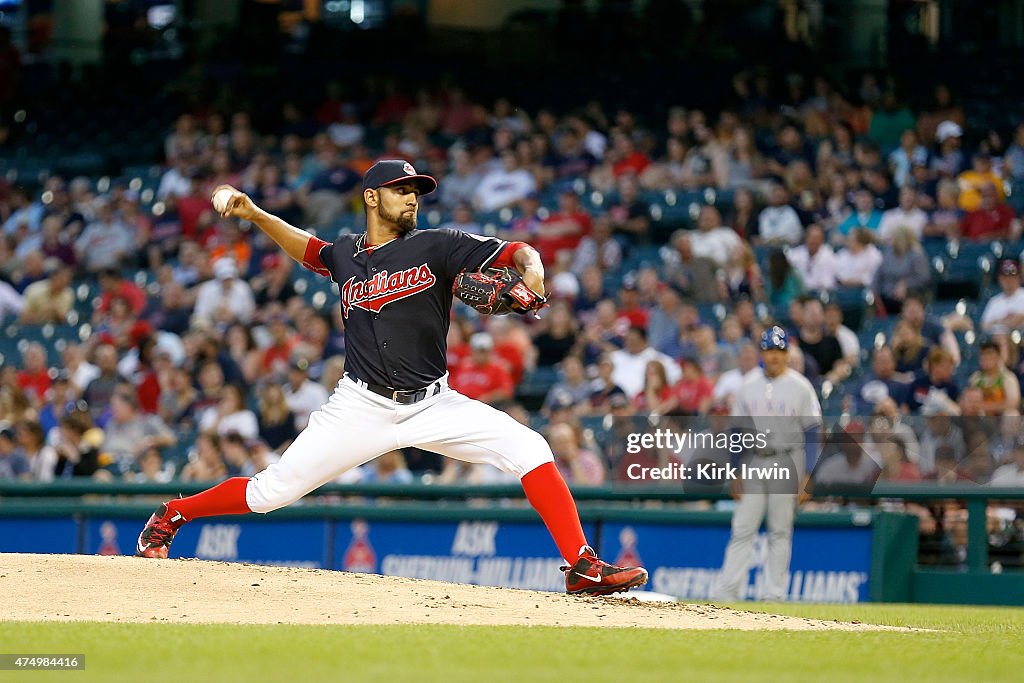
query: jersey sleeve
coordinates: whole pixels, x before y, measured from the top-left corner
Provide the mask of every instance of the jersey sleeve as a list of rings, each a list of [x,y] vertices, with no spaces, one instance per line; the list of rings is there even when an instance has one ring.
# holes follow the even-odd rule
[[[742,379],[740,385],[744,392],[737,391],[737,395],[732,405],[731,414],[732,418],[747,418],[751,417],[749,408],[744,395],[750,386],[751,382],[743,382]],[[733,420],[737,424],[743,420]]]
[[[491,267],[499,267],[511,264],[511,254],[520,247],[510,249],[510,243],[496,238],[475,235],[452,229],[443,229],[447,249],[446,264],[449,276],[453,277],[463,270],[472,271],[482,270]]]
[[[333,245],[316,237],[311,237],[307,243],[306,249],[303,258],[302,265],[309,270],[319,275],[330,277],[331,273],[326,264],[326,256],[327,252]]]
[[[800,417],[803,429],[808,429],[821,423],[822,413],[817,394],[810,382],[805,379],[801,388],[804,394],[804,404],[800,412]]]

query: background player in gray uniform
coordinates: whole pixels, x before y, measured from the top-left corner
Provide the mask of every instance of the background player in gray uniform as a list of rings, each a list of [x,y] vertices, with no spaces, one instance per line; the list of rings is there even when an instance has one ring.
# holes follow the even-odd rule
[[[717,599],[733,601],[745,599],[755,536],[763,520],[767,519],[768,547],[763,598],[767,600],[783,600],[787,593],[794,517],[797,504],[805,498],[808,475],[813,469],[818,457],[821,411],[814,387],[806,378],[788,366],[788,341],[786,331],[776,326],[763,332],[760,342],[763,371],[753,371],[740,388],[732,412],[735,429],[763,434],[766,448],[755,448],[743,455],[742,463],[766,473],[782,468],[789,473],[789,479],[771,479],[750,476],[732,480],[732,494],[737,503],[732,522],[730,542],[727,547],[716,593]]]

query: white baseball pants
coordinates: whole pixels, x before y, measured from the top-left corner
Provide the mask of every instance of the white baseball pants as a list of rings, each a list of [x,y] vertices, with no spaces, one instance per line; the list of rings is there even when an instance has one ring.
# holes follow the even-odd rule
[[[308,424],[276,463],[251,478],[246,488],[246,502],[253,512],[266,513],[290,504],[350,469],[397,448],[417,447],[470,463],[487,463],[521,478],[533,469],[553,460],[551,450],[543,437],[497,409],[466,397],[447,387],[447,376],[441,379],[441,392],[410,405],[399,404],[361,387],[346,375],[340,381],[326,404],[311,414]]]
[[[779,490],[779,483],[746,478],[741,498],[737,503],[731,523],[731,537],[727,547],[715,594],[716,599],[724,601],[741,601],[747,598],[748,580],[755,538],[763,520],[766,520],[768,547],[764,568],[765,581],[762,599],[772,601],[785,600],[788,589],[793,530],[797,501],[797,494],[772,492]],[[769,467],[775,462],[781,467],[791,467],[803,458],[784,455],[747,458],[746,462],[757,467]],[[804,467],[795,467],[798,477],[802,477]]]

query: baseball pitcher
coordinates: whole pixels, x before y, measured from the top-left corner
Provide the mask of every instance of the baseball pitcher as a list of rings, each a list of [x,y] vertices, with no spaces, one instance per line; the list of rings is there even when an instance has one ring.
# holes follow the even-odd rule
[[[419,196],[435,191],[437,182],[401,159],[374,163],[363,178],[363,198],[367,213],[367,231],[358,235],[341,235],[329,243],[258,208],[247,195],[225,185],[216,189],[213,202],[223,216],[252,221],[302,266],[339,284],[346,339],[346,372],[325,405],[311,414],[308,425],[277,462],[251,478],[235,477],[197,495],[165,503],[152,515],[137,541],[137,556],[166,558],[175,533],[186,521],[216,515],[270,512],[288,505],[350,469],[392,450],[414,446],[470,463],[488,463],[519,478],[529,501],[540,515],[566,561],[566,590],[571,593],[605,594],[628,590],[648,581],[644,568],[613,566],[598,559],[585,538],[574,502],[544,438],[502,412],[458,393],[447,386],[446,341],[453,295],[460,294],[487,313],[532,312],[544,304],[544,269],[537,251],[526,244],[476,236],[449,229],[416,231]],[[487,271],[504,273],[501,277],[484,275]]]

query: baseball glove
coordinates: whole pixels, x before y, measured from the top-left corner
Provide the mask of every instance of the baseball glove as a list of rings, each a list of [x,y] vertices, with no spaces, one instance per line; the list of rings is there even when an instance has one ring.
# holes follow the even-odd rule
[[[460,272],[453,284],[453,292],[456,297],[482,314],[491,315],[505,315],[512,313],[524,314],[531,311],[536,312],[547,304],[546,298],[531,290],[524,282],[519,273],[509,268],[491,269],[484,272]]]

